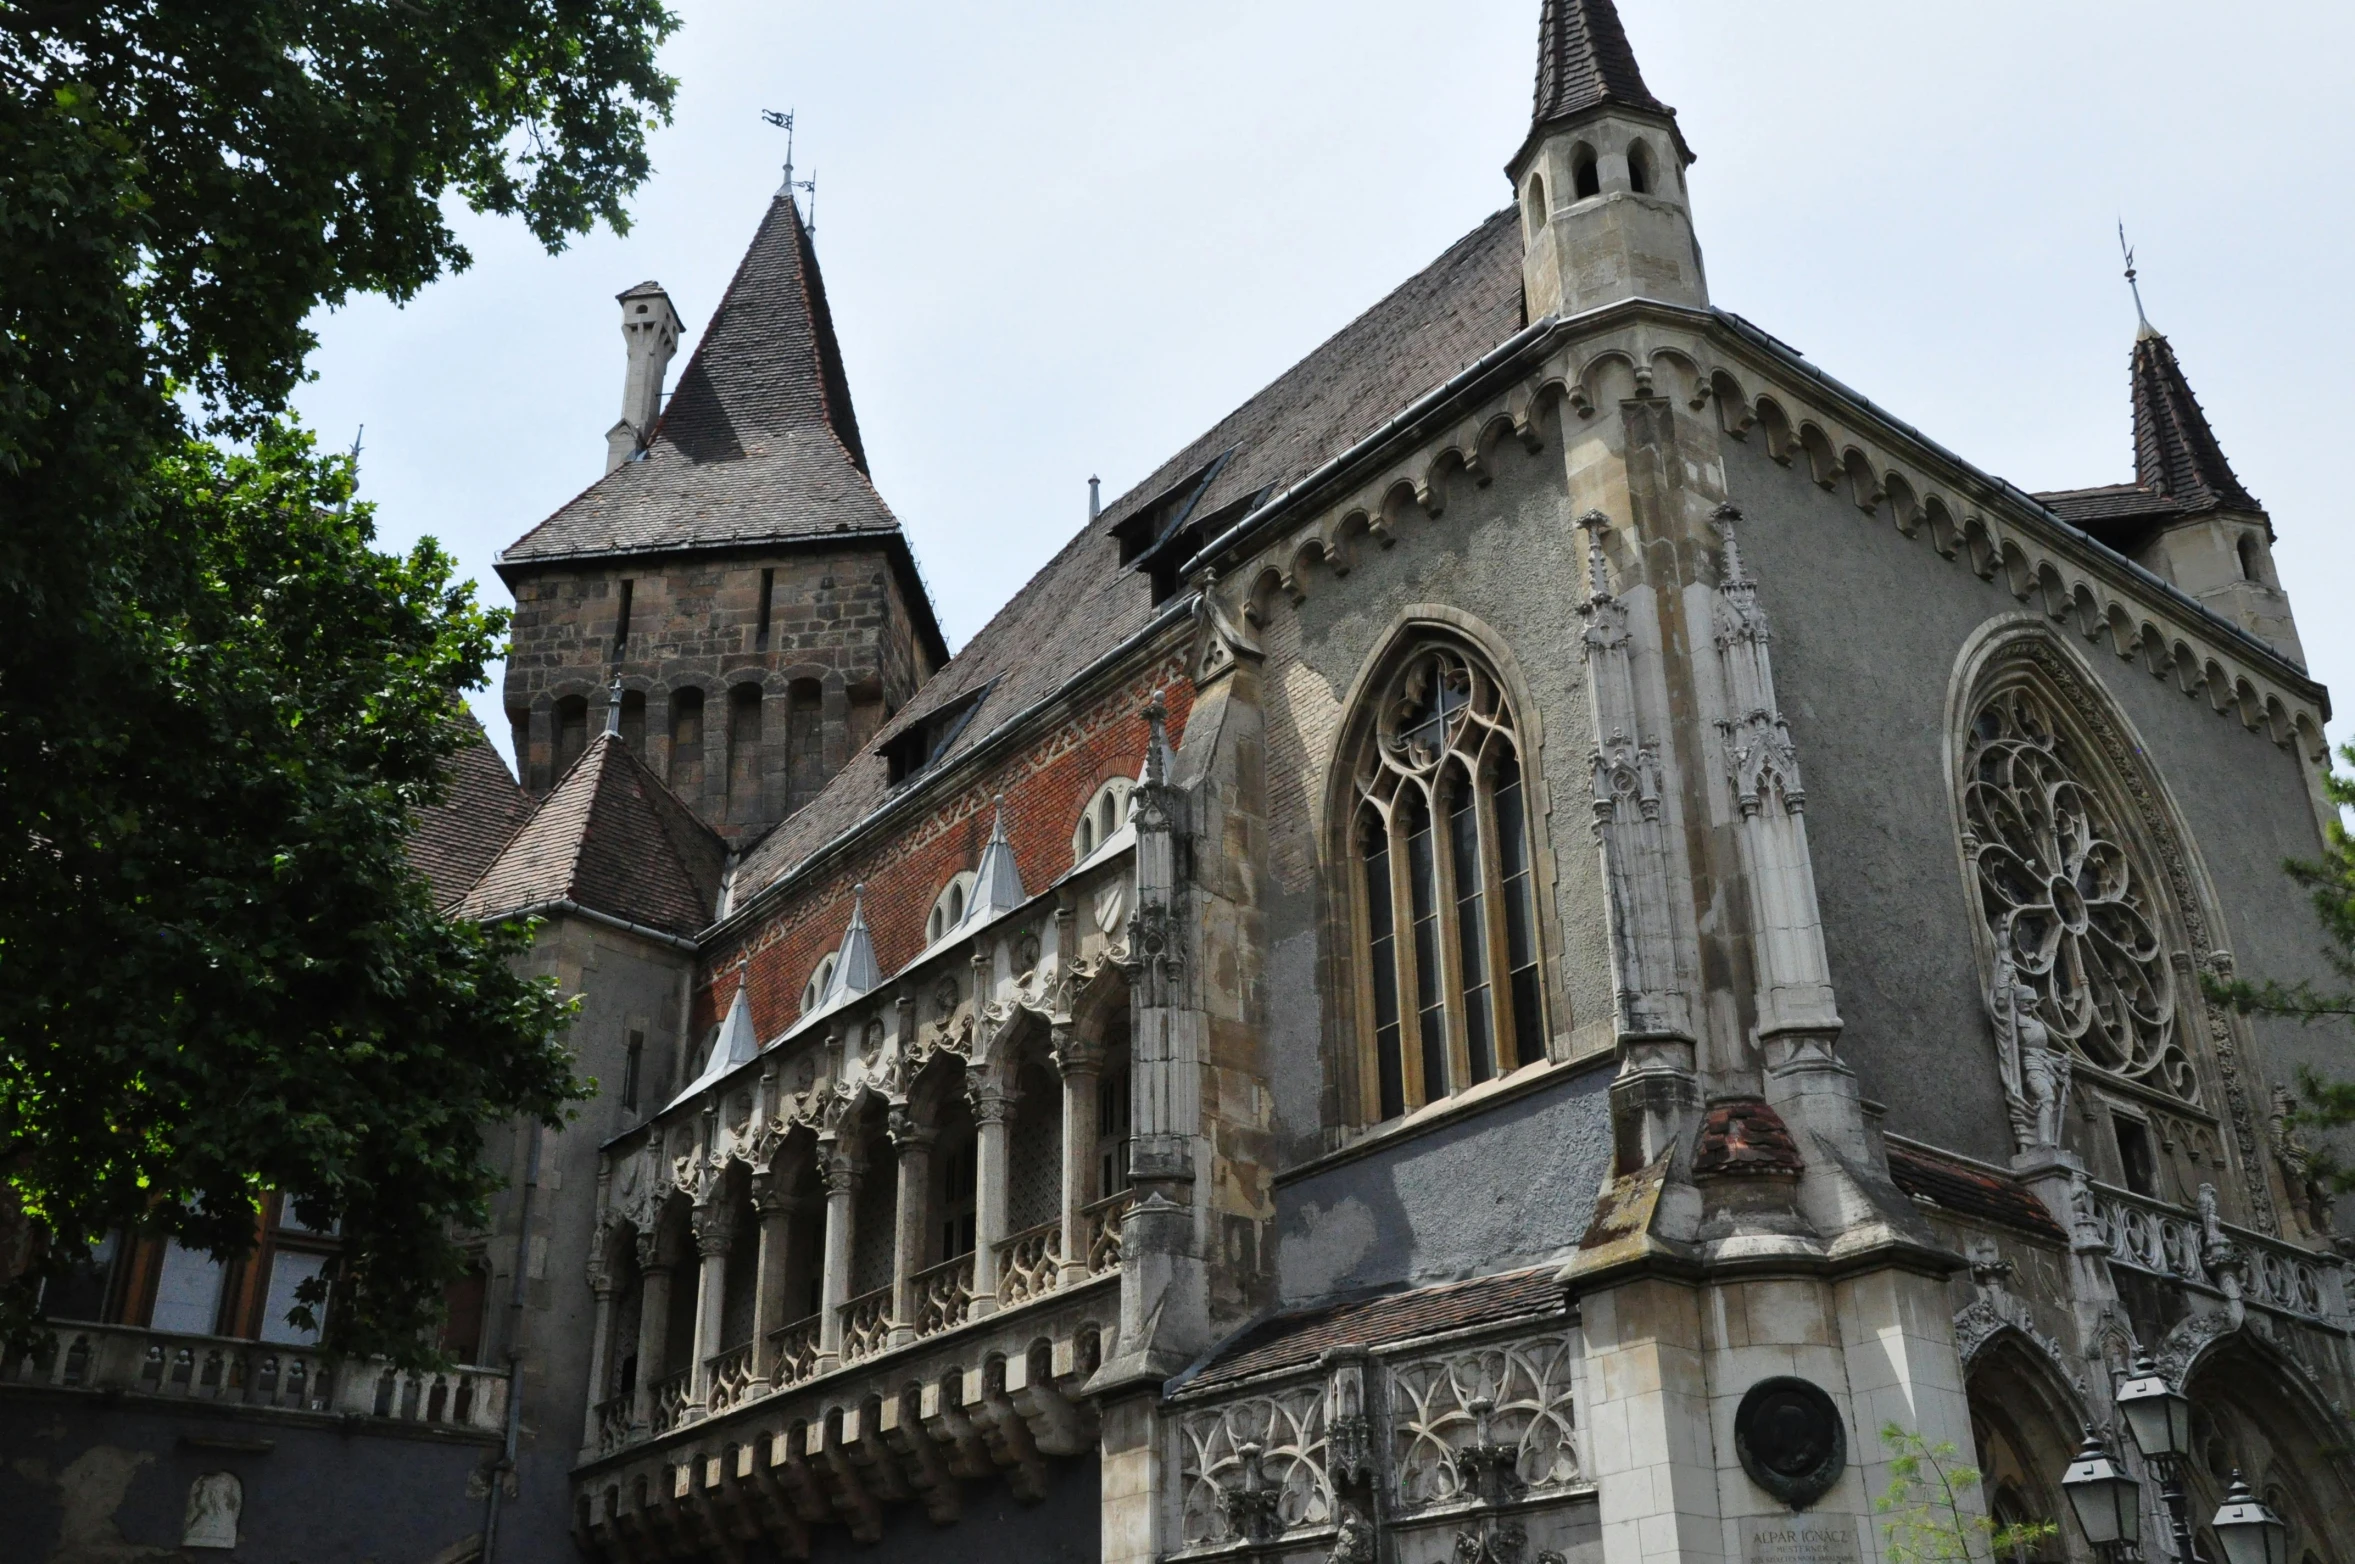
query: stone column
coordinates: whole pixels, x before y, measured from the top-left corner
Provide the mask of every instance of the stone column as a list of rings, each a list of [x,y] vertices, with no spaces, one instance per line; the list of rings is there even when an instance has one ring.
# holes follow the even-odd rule
[[[1052,1055],[1062,1077],[1061,1253],[1059,1279],[1066,1287],[1086,1278],[1089,1266],[1089,1243],[1082,1210],[1097,1196],[1095,1174],[1098,1086],[1104,1057],[1100,1041],[1082,1038],[1067,1024],[1054,1027]]]
[[[915,1340],[916,1308],[912,1277],[923,1268],[928,1212],[929,1153],[937,1134],[931,1127],[918,1124],[906,1108],[897,1106],[889,1112],[888,1133],[897,1153],[897,1196],[895,1216],[891,1345],[899,1346]]]
[[[595,1296],[588,1381],[590,1393],[587,1399],[582,1445],[584,1452],[593,1457],[598,1443],[600,1406],[607,1397],[612,1352],[613,1306],[616,1284],[605,1258],[604,1235],[600,1233],[593,1253],[589,1279]]]
[[[755,1278],[753,1338],[753,1378],[758,1383],[767,1383],[775,1377],[776,1351],[772,1334],[798,1316],[787,1292],[787,1265],[794,1208],[798,1203],[782,1192],[785,1174],[774,1170],[753,1176],[752,1185],[753,1201],[758,1215],[758,1242]]]
[[[976,1127],[976,1209],[972,1316],[980,1317],[994,1312],[997,1306],[997,1250],[1006,1235],[1008,1211],[1008,1126],[1017,1097],[1011,1086],[983,1080],[968,1086],[967,1095]]]
[[[850,1151],[834,1149],[824,1155],[820,1168],[827,1190],[820,1314],[820,1327],[817,1372],[825,1373],[839,1366],[841,1360],[842,1308],[849,1296],[855,1196],[862,1173]]]
[[[641,1279],[641,1296],[636,1379],[631,1416],[633,1427],[641,1432],[650,1426],[653,1406],[653,1385],[666,1372],[663,1356],[667,1336],[671,1289],[671,1261],[654,1233],[640,1233],[636,1240]]]
[[[700,1260],[688,1403],[692,1407],[704,1407],[708,1396],[711,1358],[720,1348],[727,1262],[733,1239],[733,1208],[722,1201],[698,1205],[690,1220]]]

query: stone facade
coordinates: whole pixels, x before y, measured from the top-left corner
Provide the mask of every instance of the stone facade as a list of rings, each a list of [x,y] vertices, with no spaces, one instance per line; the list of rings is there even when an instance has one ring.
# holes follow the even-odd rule
[[[2194,1520],[2240,1469],[2286,1522],[2299,1564],[2355,1558],[2355,1331],[2343,1231],[2279,1095],[2302,1066],[2349,1074],[2343,1045],[2212,1005],[2202,974],[2316,976],[2317,931],[2278,867],[2319,847],[2327,694],[2302,668],[2263,513],[2227,468],[2162,336],[2135,342],[2136,482],[2034,497],[1977,470],[1707,300],[1675,113],[1647,90],[1607,0],[1546,0],[1536,114],[1511,168],[1515,202],[1118,500],[945,666],[879,500],[838,534],[791,511],[813,417],[839,466],[857,450],[835,359],[772,397],[725,347],[748,329],[725,309],[687,378],[793,414],[737,456],[675,411],[590,494],[508,554],[522,602],[509,687],[538,812],[456,906],[547,916],[537,960],[584,1003],[577,1044],[603,1092],[483,1236],[493,1282],[525,1270],[517,1387],[529,1426],[515,1524],[604,1560],[928,1557],[1382,1564],[1881,1560],[1892,1425],[1961,1450],[1986,1473],[1966,1511],[2062,1527],[2030,1557],[2091,1563],[2056,1482],[2088,1424],[2118,1446],[2117,1383],[2140,1352],[2195,1403]],[[672,713],[693,688],[710,714],[735,680],[817,723],[762,733],[757,818],[727,806],[724,732],[683,770]],[[664,484],[770,484],[769,538],[695,537]],[[799,217],[773,210],[739,279],[815,277]],[[581,758],[562,767],[560,700],[579,701]],[[760,571],[772,575],[771,647],[756,647]],[[831,340],[804,321],[757,341]]]

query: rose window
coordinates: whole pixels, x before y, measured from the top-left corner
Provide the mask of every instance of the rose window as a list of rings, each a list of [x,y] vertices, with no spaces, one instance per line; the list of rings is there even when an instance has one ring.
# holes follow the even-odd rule
[[[2018,978],[2037,994],[2036,1017],[2081,1060],[2191,1099],[2197,1088],[2176,1033],[2172,983],[2147,874],[2041,698],[2017,687],[1989,699],[1974,720],[1967,749],[1963,803],[1979,904],[1999,954],[2008,954]]]

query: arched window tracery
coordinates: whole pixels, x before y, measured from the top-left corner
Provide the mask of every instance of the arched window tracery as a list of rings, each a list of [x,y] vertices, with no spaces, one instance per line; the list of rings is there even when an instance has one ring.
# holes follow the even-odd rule
[[[1546,1036],[1527,800],[1519,735],[1501,685],[1485,661],[1460,641],[1433,637],[1412,648],[1370,695],[1371,711],[1353,756],[1349,795],[1350,893],[1358,904],[1356,957],[1363,968],[1364,1038],[1373,1117],[1392,1118],[1544,1057]]]
[[[2104,770],[2082,747],[2043,690],[2025,682],[2008,682],[1981,698],[1967,728],[1960,793],[1974,893],[2001,972],[2034,996],[2024,1010],[2079,1061],[2188,1101],[2198,1099],[2197,1080],[2182,1040],[2158,877],[2111,799]]]

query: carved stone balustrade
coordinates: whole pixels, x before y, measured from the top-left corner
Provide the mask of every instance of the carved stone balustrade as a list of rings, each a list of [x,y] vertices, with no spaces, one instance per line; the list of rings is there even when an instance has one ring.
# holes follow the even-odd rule
[[[1132,1192],[1123,1191],[1082,1208],[1082,1215],[1087,1243],[1085,1251],[1089,1274],[1100,1274],[1115,1267],[1119,1264],[1122,1221],[1133,1199]]]
[[[916,1338],[921,1339],[962,1324],[968,1318],[972,1297],[973,1261],[970,1253],[915,1274],[911,1279],[914,1318],[912,1324]]]
[[[772,1334],[776,1364],[773,1385],[780,1388],[797,1384],[813,1376],[817,1369],[821,1321],[813,1315],[783,1327]]]
[[[2344,1261],[2336,1255],[2312,1251],[2218,1220],[2214,1216],[2099,1183],[2087,1183],[2085,1193],[2092,1227],[2100,1233],[2111,1262],[2287,1315],[2344,1329],[2350,1324]]]
[[[620,1450],[629,1439],[633,1396],[625,1392],[598,1403],[595,1409],[597,1453],[602,1456]]]
[[[850,1299],[842,1305],[842,1357],[845,1365],[876,1356],[887,1345],[891,1327],[892,1290],[888,1285]]]
[[[708,1364],[709,1382],[707,1410],[710,1415],[717,1415],[741,1403],[751,1395],[754,1387],[752,1344],[748,1342],[711,1357]]]
[[[651,1423],[653,1433],[659,1435],[675,1429],[687,1420],[688,1398],[691,1376],[686,1370],[657,1380],[653,1387]]]
[[[1172,1398],[1177,1437],[1165,1456],[1177,1508],[1174,1557],[1371,1558],[1376,1532],[1393,1539],[1382,1556],[1421,1560],[1505,1557],[1543,1564],[1600,1535],[1592,1485],[1582,1475],[1573,1395],[1579,1350],[1576,1331],[1556,1314],[1549,1320],[1358,1347],[1329,1348],[1313,1361],[1266,1373],[1224,1377],[1215,1369]]]
[[[963,1480],[1000,1476],[1018,1496],[1045,1494],[1049,1463],[1094,1447],[1096,1412],[1082,1392],[1117,1329],[1118,1283],[1110,1274],[1028,1299],[1018,1308],[950,1323],[910,1344],[890,1346],[888,1329],[872,1336],[873,1349],[852,1360],[853,1322],[845,1320],[843,1367],[791,1377],[797,1337],[814,1360],[815,1320],[777,1331],[780,1382],[696,1421],[677,1423],[642,1441],[599,1454],[575,1469],[577,1536],[592,1555],[617,1562],[661,1556],[733,1559],[760,1538],[785,1556],[805,1556],[811,1527],[838,1523],[859,1540],[875,1540],[891,1507],[919,1504],[937,1522],[957,1517]],[[969,1267],[950,1265],[924,1272],[926,1296],[968,1297]],[[888,1326],[888,1291],[850,1300],[844,1308],[863,1312],[880,1295],[875,1319]]]
[[[494,1434],[503,1424],[508,1381],[504,1371],[470,1367],[434,1372],[398,1371],[380,1361],[346,1360],[306,1347],[158,1331],[136,1326],[60,1323],[34,1350],[0,1359],[0,1383],[168,1401],[193,1401],[325,1418],[349,1417],[438,1427],[449,1431]]]
[[[1010,1308],[1051,1291],[1057,1286],[1061,1248],[1061,1222],[1055,1219],[1007,1236],[999,1252],[998,1300],[1000,1308]]]

